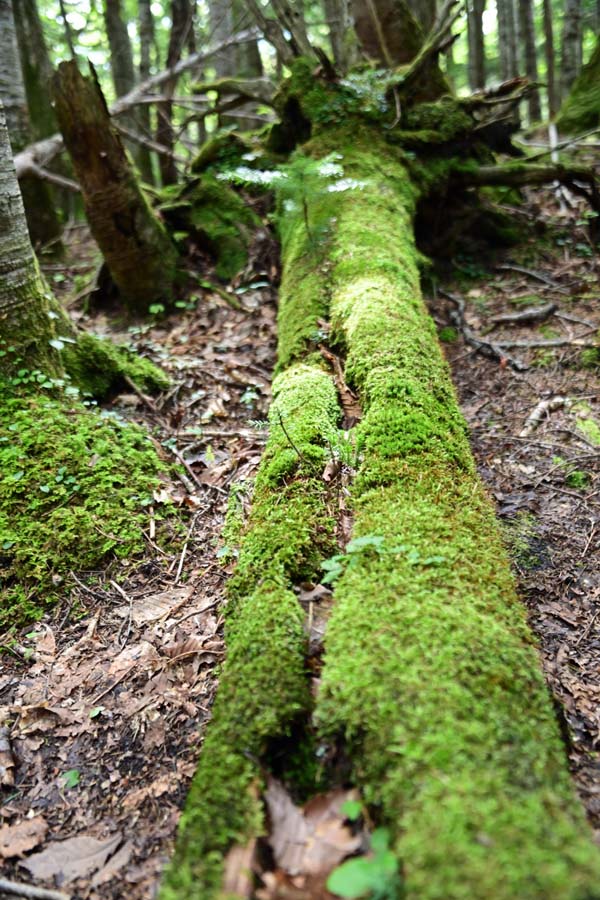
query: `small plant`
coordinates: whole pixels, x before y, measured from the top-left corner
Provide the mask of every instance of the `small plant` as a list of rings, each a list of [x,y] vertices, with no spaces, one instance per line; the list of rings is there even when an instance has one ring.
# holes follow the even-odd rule
[[[390,838],[388,830],[384,828],[377,828],[372,835],[369,855],[350,859],[343,863],[330,874],[327,883],[328,890],[341,897],[350,899],[368,897],[372,900],[399,900],[403,895],[402,881],[399,870],[399,861],[389,846]]]
[[[322,563],[321,567],[326,573],[322,580],[322,584],[330,584],[337,580],[346,570],[359,562],[361,554],[370,553],[379,556],[388,555],[405,555],[405,560],[409,565],[434,566],[443,564],[447,558],[443,556],[432,556],[422,557],[419,550],[405,545],[401,545],[385,548],[385,537],[378,535],[369,534],[354,539],[347,544],[345,553],[335,555]]]

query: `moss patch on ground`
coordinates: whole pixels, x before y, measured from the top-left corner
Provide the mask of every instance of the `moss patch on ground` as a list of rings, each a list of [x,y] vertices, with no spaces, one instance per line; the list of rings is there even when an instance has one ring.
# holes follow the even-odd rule
[[[0,406],[0,550],[2,570],[0,629],[11,628],[38,617],[61,597],[61,588],[71,570],[78,572],[97,568],[111,558],[132,558],[144,550],[143,529],[147,523],[146,505],[152,501],[152,491],[162,483],[165,468],[149,438],[137,427],[103,415],[75,399],[8,394]]]
[[[161,900],[205,900],[219,896],[226,853],[235,842],[243,844],[264,833],[264,818],[260,794],[263,778],[261,762],[271,740],[290,734],[297,720],[308,715],[311,703],[305,659],[306,641],[303,613],[291,586],[314,571],[322,557],[333,550],[333,523],[327,511],[325,484],[320,477],[335,433],[339,413],[334,385],[329,375],[317,365],[297,364],[278,377],[274,384],[274,400],[270,413],[271,432],[255,485],[252,509],[242,540],[238,566],[229,584],[226,628],[227,656],[220,678],[219,690],[201,757],[181,821],[174,858],[167,870],[160,894]]]

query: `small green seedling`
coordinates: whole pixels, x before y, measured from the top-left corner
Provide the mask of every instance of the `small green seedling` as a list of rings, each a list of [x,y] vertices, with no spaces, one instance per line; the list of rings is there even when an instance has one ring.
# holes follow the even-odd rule
[[[327,881],[327,889],[340,897],[349,899],[368,897],[372,900],[400,900],[403,894],[401,877],[399,871],[399,861],[389,846],[389,831],[383,827],[374,831],[371,837],[371,847],[369,855],[350,859],[343,863],[331,873]]]

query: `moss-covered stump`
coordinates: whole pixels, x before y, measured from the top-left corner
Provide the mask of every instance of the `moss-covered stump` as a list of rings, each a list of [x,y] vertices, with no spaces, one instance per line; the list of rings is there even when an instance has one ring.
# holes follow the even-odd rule
[[[70,571],[80,572],[97,568],[113,558],[133,558],[144,550],[143,530],[147,525],[147,504],[152,502],[153,491],[164,482],[165,464],[160,460],[150,439],[137,427],[109,417],[71,397],[52,398],[41,393],[17,393],[4,390],[0,410],[0,562],[2,574],[0,593],[0,631],[39,617],[63,595]]]
[[[575,81],[569,94],[564,101],[558,114],[556,122],[558,128],[561,133],[574,134],[595,128],[600,125],[600,35],[597,40],[595,49],[589,61],[583,68]]]
[[[259,218],[236,192],[212,173],[208,172],[169,193],[159,208],[174,231],[179,232],[196,240],[215,260],[215,271],[218,277],[224,280],[232,280],[247,263],[249,246],[253,235],[261,223]]]
[[[451,381],[421,297],[412,223],[416,196],[403,165],[393,158],[374,131],[365,128],[343,151],[344,176],[362,187],[335,194],[335,221],[330,238],[328,286],[333,333],[346,347],[346,380],[359,392],[365,415],[358,428],[364,456],[354,488],[355,536],[376,535],[382,539],[381,550],[362,553],[336,585],[334,611],[328,627],[322,684],[315,715],[325,737],[346,736],[356,781],[378,821],[389,825],[402,867],[406,897],[421,900],[539,900],[600,897],[600,859],[568,775],[565,754],[523,607],[518,602],[493,510],[477,477]],[[307,149],[322,155],[341,145],[345,135],[332,133]]]

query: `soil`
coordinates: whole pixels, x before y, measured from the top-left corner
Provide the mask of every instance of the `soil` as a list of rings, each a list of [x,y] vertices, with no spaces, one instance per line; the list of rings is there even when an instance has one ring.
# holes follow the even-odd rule
[[[154,402],[133,391],[116,397],[109,407],[121,417],[145,423],[164,452],[183,462],[184,470],[170,493],[187,514],[187,540],[183,553],[171,556],[155,544],[149,508],[146,557],[103,572],[74,574],[64,605],[20,637],[17,647],[1,657],[0,702],[0,762],[14,772],[14,787],[5,786],[0,822],[0,855],[4,877],[30,882],[26,862],[38,873],[34,881],[83,900],[145,900],[155,895],[160,871],[172,848],[177,822],[201,746],[224,652],[221,611],[230,558],[221,536],[230,490],[247,503],[243,487],[256,471],[262,450],[275,343],[276,272],[268,264],[225,291],[199,290],[190,294],[184,312],[127,330],[110,317],[73,310],[81,325],[129,343],[171,373],[174,387]],[[566,340],[560,346],[509,349],[529,368],[516,372],[505,358],[488,359],[465,343],[461,334],[445,345],[481,474],[497,503],[550,688],[553,693],[575,782],[594,828],[600,829],[600,704],[599,448],[581,421],[600,420],[598,369],[583,367],[580,342],[593,344],[600,324],[598,261],[591,252],[582,204],[575,200],[561,214],[553,191],[531,193],[514,214],[536,219],[545,236],[485,260],[465,253],[439,279],[429,299],[432,313],[446,338],[455,305],[442,292],[465,299],[465,323],[480,336],[489,328],[493,317],[554,301],[558,309],[542,324],[501,324],[485,335],[486,341]],[[94,274],[96,253],[84,228],[71,231],[69,266],[47,269],[59,291],[81,303],[82,281]],[[522,434],[528,417],[541,401],[561,397],[567,402],[551,404],[527,436]],[[59,843],[81,836],[97,840],[94,845],[67,843],[69,864],[57,862]]]

